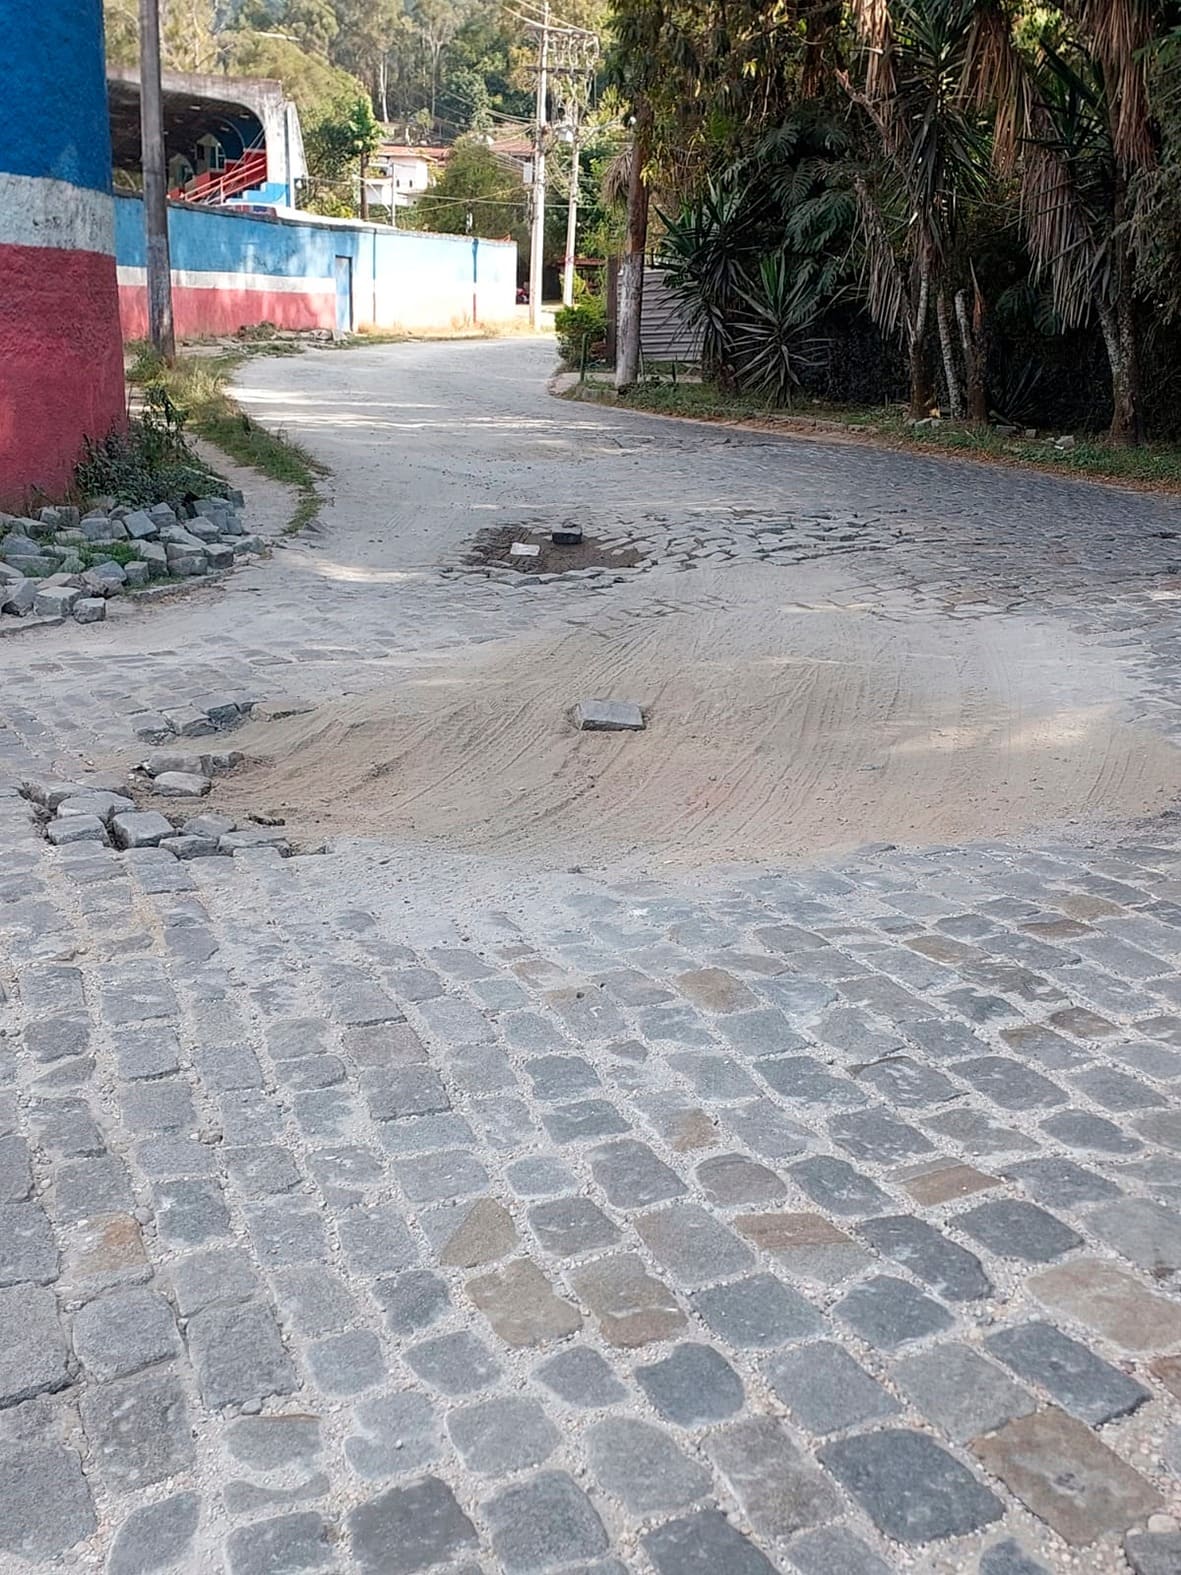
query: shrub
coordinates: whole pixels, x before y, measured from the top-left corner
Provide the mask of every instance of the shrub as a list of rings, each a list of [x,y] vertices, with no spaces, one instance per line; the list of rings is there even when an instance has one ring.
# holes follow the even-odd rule
[[[75,485],[83,497],[112,496],[123,502],[144,506],[163,501],[175,502],[202,495],[225,494],[225,484],[208,470],[189,446],[184,435],[186,411],[175,403],[163,383],[151,383],[145,388],[143,413],[130,421],[126,433],[113,433],[99,443],[88,439],[84,455],[75,471]]]
[[[589,295],[575,305],[559,309],[554,316],[560,356],[567,366],[578,367],[602,354],[607,332],[606,304],[602,297]]]

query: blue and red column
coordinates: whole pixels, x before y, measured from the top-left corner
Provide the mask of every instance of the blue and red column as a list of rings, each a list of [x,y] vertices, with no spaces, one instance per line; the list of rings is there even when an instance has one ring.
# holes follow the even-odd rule
[[[102,438],[124,420],[124,390],[115,261],[110,139],[105,78],[101,0],[20,0],[5,16],[5,129],[0,141],[0,507],[17,507],[38,489],[51,497],[64,492],[87,437]]]

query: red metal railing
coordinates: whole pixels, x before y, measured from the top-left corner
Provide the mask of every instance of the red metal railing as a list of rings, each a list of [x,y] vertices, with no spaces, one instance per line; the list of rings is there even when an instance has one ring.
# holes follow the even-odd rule
[[[228,162],[219,172],[206,171],[195,176],[183,186],[171,190],[171,196],[192,201],[212,203],[222,202],[245,191],[266,184],[267,160],[265,148],[247,150],[240,159]]]

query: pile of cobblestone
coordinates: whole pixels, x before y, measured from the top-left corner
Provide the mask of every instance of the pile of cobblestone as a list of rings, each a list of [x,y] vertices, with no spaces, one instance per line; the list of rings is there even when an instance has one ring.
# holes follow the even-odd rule
[[[0,515],[0,615],[59,620],[70,615],[81,624],[105,620],[108,598],[158,581],[189,580],[230,568],[241,555],[262,551],[263,539],[248,533],[240,518],[243,494],[235,492],[226,497],[207,496],[182,506],[183,513],[164,501],[145,510],[106,499],[84,515],[72,504],[41,508],[37,518]]]
[[[254,826],[240,827],[232,816],[207,812],[194,815],[190,807],[171,814],[141,806],[137,799],[106,781],[58,782],[29,782],[22,784],[22,795],[34,806],[48,841],[58,847],[89,843],[125,850],[157,848],[180,860],[233,855],[241,851],[267,847],[286,857],[293,851],[283,830]],[[189,799],[202,797],[209,787],[209,778],[195,778],[193,787],[172,796]],[[159,791],[159,777],[153,785]]]

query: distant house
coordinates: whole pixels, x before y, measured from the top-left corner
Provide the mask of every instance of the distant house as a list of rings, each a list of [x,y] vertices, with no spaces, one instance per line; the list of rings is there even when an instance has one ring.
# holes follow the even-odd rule
[[[368,204],[393,210],[409,206],[428,189],[439,169],[445,166],[452,149],[444,146],[416,146],[384,140],[368,161],[365,185]]]
[[[205,203],[245,202],[297,207],[298,189],[307,172],[298,112],[277,80],[168,73],[162,74],[164,134],[171,197]],[[110,67],[106,73],[115,183],[136,187],[141,175],[139,70]]]

